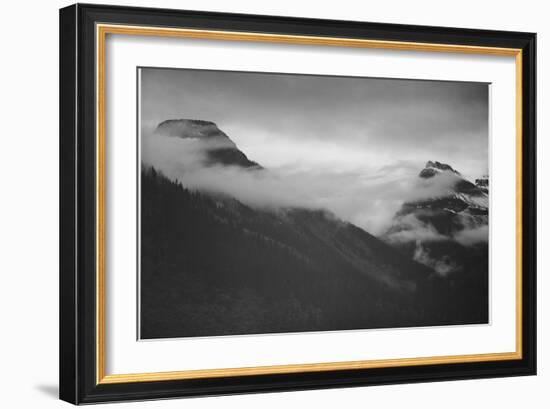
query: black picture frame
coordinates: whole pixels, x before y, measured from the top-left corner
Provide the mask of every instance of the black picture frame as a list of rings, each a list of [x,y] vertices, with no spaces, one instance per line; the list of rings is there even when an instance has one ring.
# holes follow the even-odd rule
[[[60,10],[60,314],[60,399],[75,404],[118,401],[282,391],[511,376],[536,375],[536,90],[536,34],[531,33],[372,23],[159,9],[77,4]],[[483,362],[454,363],[294,373],[102,384],[97,382],[98,358],[96,348],[97,297],[96,290],[96,74],[96,23],[105,23],[165,27],[181,27],[210,30],[265,33],[291,35],[456,45],[511,48],[520,49],[522,53],[522,221],[522,344],[521,359]]]

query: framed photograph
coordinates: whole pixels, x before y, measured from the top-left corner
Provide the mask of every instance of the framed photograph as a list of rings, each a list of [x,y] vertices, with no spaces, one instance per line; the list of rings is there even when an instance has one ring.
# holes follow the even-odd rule
[[[535,34],[527,33],[75,4],[60,11],[60,352],[60,398],[74,404],[117,401],[525,375],[536,374]]]

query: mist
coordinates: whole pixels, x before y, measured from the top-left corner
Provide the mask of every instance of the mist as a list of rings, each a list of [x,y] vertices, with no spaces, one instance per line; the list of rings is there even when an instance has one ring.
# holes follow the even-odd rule
[[[188,188],[232,196],[250,206],[276,210],[291,207],[328,210],[341,219],[354,224],[375,235],[384,234],[402,203],[444,195],[454,183],[453,175],[446,175],[426,183],[417,176],[429,159],[448,163],[470,181],[488,172],[488,84],[484,83],[329,76],[181,69],[146,68],[141,70],[141,145],[143,162],[156,168]],[[163,120],[185,118],[213,121],[231,140],[208,142],[199,138],[162,137],[153,131]],[[213,165],[206,160],[207,151],[217,147],[208,143],[233,143],[252,160],[260,164],[264,169],[247,170],[239,167]],[[415,236],[436,239],[431,228],[411,221],[411,230],[395,240],[414,240]],[[460,239],[466,244],[483,236],[481,231],[461,235]]]
[[[154,167],[170,179],[180,182],[186,188],[230,196],[252,207],[275,210],[291,208],[323,209],[332,212],[336,217],[354,224],[375,235],[382,234],[390,225],[393,217],[404,202],[419,200],[444,194],[449,191],[456,178],[452,175],[441,177],[428,183],[418,177],[419,168],[405,162],[396,162],[380,167],[362,167],[358,169],[341,169],[321,166],[315,169],[289,165],[266,169],[246,169],[235,166],[209,165],[206,159],[208,150],[226,146],[231,141],[207,140],[196,138],[178,138],[157,134],[151,126],[142,128],[141,158],[144,165]],[[434,236],[429,229],[419,225],[415,232],[402,233],[426,237]],[[311,151],[315,153],[315,144],[311,144]]]

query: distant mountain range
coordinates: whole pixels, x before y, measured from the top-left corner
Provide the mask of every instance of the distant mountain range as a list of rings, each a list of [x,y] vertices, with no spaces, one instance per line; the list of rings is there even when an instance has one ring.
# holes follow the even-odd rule
[[[170,180],[152,166],[142,166],[141,178],[141,338],[159,338],[283,332],[295,332],[476,323],[486,323],[488,319],[487,269],[483,273],[446,276],[424,259],[415,256],[416,242],[411,253],[405,242],[392,240],[392,236],[407,229],[403,221],[409,214],[451,237],[461,231],[460,226],[487,219],[487,206],[483,214],[483,200],[488,195],[473,184],[469,184],[447,165],[430,162],[420,175],[424,179],[435,178],[441,171],[456,174],[457,182],[448,197],[406,204],[396,216],[394,225],[382,238],[378,238],[324,210],[289,208],[270,210],[254,208],[226,195],[186,189],[180,181]],[[238,166],[251,172],[267,171],[240,151],[233,141],[212,122],[183,119],[162,122],[157,128],[158,133],[167,137],[193,138],[207,142],[206,166]],[[462,256],[471,261],[469,252]]]

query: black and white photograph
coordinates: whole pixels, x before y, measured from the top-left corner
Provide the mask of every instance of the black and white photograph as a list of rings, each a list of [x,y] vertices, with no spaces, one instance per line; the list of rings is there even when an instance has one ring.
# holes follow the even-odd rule
[[[510,12],[496,6],[454,7],[452,11],[397,0],[398,4],[167,5],[68,4],[58,10],[57,21],[44,13],[35,21],[41,35],[23,30],[29,41],[40,45],[40,53],[22,53],[20,63],[5,66],[23,74],[6,76],[23,113],[6,121],[9,128],[4,139],[22,145],[3,156],[14,161],[8,180],[20,193],[6,196],[21,214],[5,212],[14,223],[9,243],[21,243],[21,252],[6,252],[14,267],[4,269],[23,284],[9,285],[7,311],[16,311],[14,339],[29,351],[13,354],[14,385],[8,389],[15,400],[56,393],[61,401],[78,404],[134,402],[137,406],[170,404],[169,398],[216,397],[224,406],[333,406],[356,400],[389,407],[471,407],[471,397],[481,400],[479,406],[523,405],[541,398],[538,260],[543,246],[547,212],[536,212],[544,191],[536,189],[548,161],[539,161],[541,144],[536,141],[540,34],[544,34],[543,16],[527,4]],[[40,75],[29,75],[27,54],[59,56],[59,71],[51,73],[54,64],[41,65]],[[58,281],[43,271],[48,256],[56,265]],[[31,262],[35,278],[16,267]],[[33,46],[21,41],[7,42],[27,51]],[[54,223],[39,234],[38,222]],[[44,358],[58,364],[39,369]],[[39,109],[29,110],[29,102],[41,101]],[[59,161],[54,176],[45,171]],[[37,348],[21,339],[37,339]],[[45,189],[52,193],[48,211]],[[48,135],[60,133],[57,145]]]
[[[140,67],[138,85],[139,191],[139,335],[141,339],[395,328],[489,323],[489,83],[375,78]]]

